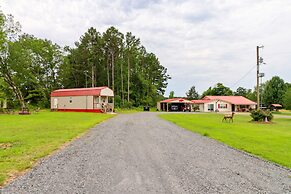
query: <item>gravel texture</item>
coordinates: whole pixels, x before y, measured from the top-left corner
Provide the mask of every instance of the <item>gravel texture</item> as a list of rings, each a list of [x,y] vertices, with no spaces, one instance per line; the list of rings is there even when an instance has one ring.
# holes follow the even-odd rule
[[[183,129],[158,117],[156,113],[136,113],[119,115],[94,127],[89,133],[72,143],[66,148],[50,157],[44,159],[32,170],[3,188],[2,193],[113,193],[135,193],[139,194],[146,193],[243,193],[291,193],[291,171],[273,164],[228,147],[223,144]]]

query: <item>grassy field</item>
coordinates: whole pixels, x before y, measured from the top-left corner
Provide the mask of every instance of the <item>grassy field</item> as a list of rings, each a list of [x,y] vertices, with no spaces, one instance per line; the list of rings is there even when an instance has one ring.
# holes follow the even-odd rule
[[[112,115],[89,113],[73,113],[65,112],[67,113],[55,112],[41,112],[37,114],[27,115],[0,115],[0,187],[8,179],[33,166],[38,159],[43,157],[58,149],[65,143],[75,138],[85,132],[96,124],[113,116]]]
[[[278,115],[284,115],[291,116],[291,111],[289,110],[282,110],[278,111],[272,111],[273,114]]]
[[[133,108],[127,108],[129,109],[123,108],[116,108],[115,111],[116,113],[127,114],[135,113],[140,112],[144,112],[143,107],[137,107]],[[150,112],[157,112],[156,109],[156,107],[150,107]]]
[[[249,122],[252,118],[250,116],[242,115],[235,115],[233,123],[225,123],[221,122],[223,115],[219,114],[162,114],[159,116],[186,129],[220,141],[235,148],[248,152],[287,167],[291,169],[291,118],[275,118],[272,124],[261,124]]]

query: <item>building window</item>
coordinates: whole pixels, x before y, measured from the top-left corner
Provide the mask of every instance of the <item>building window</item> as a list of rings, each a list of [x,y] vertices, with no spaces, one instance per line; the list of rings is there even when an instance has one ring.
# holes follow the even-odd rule
[[[69,103],[72,103],[72,97],[69,98]]]
[[[227,109],[227,104],[218,104],[218,108],[223,109]]]
[[[214,104],[208,104],[208,111],[213,111],[214,109]]]

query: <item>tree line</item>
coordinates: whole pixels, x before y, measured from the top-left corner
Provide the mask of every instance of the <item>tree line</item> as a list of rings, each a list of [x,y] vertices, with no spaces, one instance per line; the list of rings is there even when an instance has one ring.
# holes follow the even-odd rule
[[[270,107],[271,104],[280,104],[284,106],[284,108],[291,110],[291,83],[286,82],[278,76],[275,76],[261,84],[259,89],[260,93],[261,104],[266,107]],[[251,100],[256,102],[257,98],[256,87],[253,89],[248,89],[243,87],[239,87],[233,92],[229,87],[225,86],[221,83],[218,83],[214,86],[209,88],[200,95],[197,93],[195,86],[192,86],[186,93],[187,98],[192,100],[193,99],[197,99],[202,98],[209,95],[218,96],[229,96],[233,95],[238,96],[243,96]]]
[[[25,107],[29,104],[30,105],[41,107],[49,107],[50,101],[50,92],[59,88],[79,88],[88,87],[107,86],[114,90],[115,96],[114,100],[117,107],[127,107],[145,105],[155,105],[156,101],[162,99],[167,86],[167,82],[170,78],[165,67],[161,65],[156,55],[147,51],[141,43],[140,39],[136,37],[130,32],[123,34],[114,27],[110,27],[103,33],[99,32],[93,27],[89,28],[72,47],[67,46],[62,47],[46,39],[42,39],[21,32],[21,25],[14,21],[13,15],[4,15],[1,11],[0,16],[0,99],[7,99],[10,107]]]

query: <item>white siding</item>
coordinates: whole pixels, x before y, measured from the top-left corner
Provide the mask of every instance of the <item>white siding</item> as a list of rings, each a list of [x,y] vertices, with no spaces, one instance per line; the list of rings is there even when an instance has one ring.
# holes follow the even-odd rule
[[[204,112],[210,112],[212,111],[208,110],[208,106],[209,104],[213,104],[213,111],[218,110],[220,112],[231,112],[232,110],[232,104],[230,104],[230,103],[218,100],[216,100],[206,103],[204,103]],[[226,108],[219,108],[219,104],[222,105],[226,105]]]
[[[101,90],[100,95],[101,96],[108,96],[113,97],[114,95],[112,90],[108,88],[105,88]]]
[[[54,109],[54,104],[56,98],[58,103],[57,105],[57,109],[93,109],[93,96],[73,96],[69,97],[70,96],[66,97],[51,97],[51,109]]]

